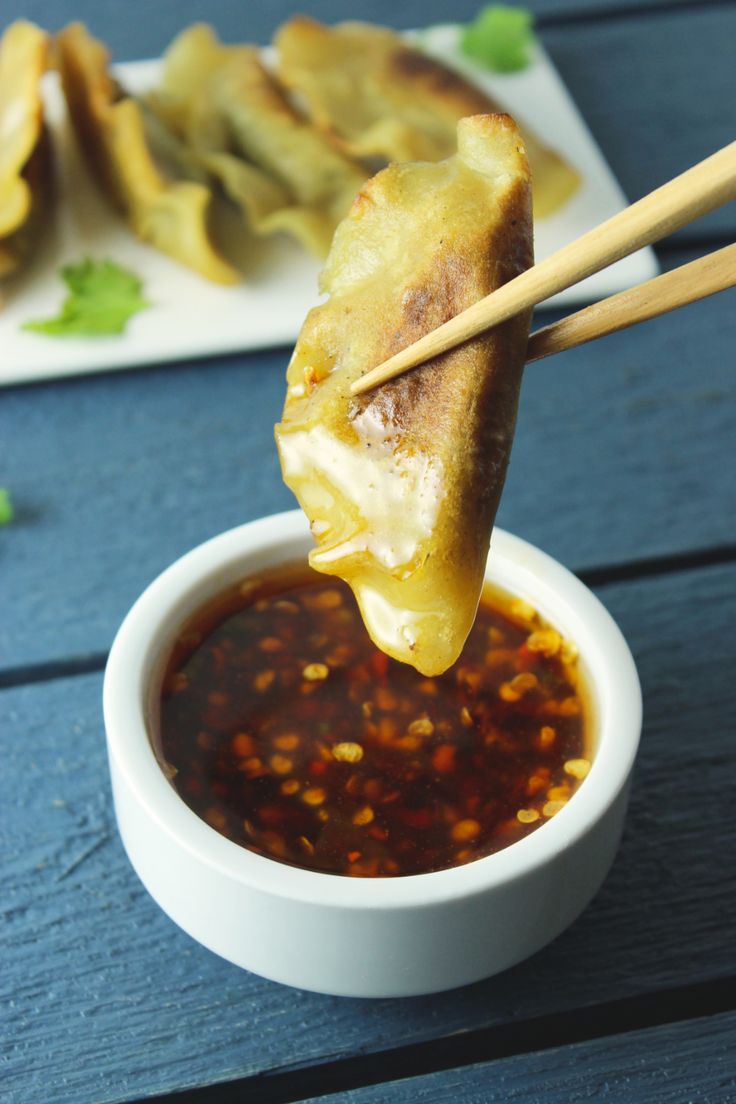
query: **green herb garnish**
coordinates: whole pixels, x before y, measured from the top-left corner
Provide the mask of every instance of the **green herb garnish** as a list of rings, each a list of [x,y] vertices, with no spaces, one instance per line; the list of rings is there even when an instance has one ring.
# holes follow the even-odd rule
[[[59,314],[55,318],[26,322],[22,329],[53,336],[102,336],[122,333],[130,317],[150,305],[142,296],[142,281],[132,273],[110,260],[96,261],[89,258],[61,269],[61,275],[70,293],[64,301]]]
[[[496,72],[507,73],[522,70],[530,64],[529,51],[534,42],[533,26],[534,18],[528,10],[501,5],[492,5],[481,9],[473,23],[464,28],[460,43],[462,52]]]
[[[14,520],[15,513],[11,498],[8,490],[4,487],[0,487],[0,526],[8,524]]]

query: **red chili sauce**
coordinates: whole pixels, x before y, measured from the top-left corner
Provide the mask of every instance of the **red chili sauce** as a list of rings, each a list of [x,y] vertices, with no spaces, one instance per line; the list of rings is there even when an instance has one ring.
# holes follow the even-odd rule
[[[219,832],[244,847],[283,862],[333,874],[368,877],[408,875],[450,868],[496,852],[540,827],[564,806],[589,769],[587,719],[573,646],[542,621],[529,605],[492,590],[484,594],[474,626],[458,663],[442,676],[430,679],[380,653],[368,638],[349,587],[299,565],[245,582],[211,603],[189,622],[176,645],[163,680],[156,750],[165,772],[190,808]]]

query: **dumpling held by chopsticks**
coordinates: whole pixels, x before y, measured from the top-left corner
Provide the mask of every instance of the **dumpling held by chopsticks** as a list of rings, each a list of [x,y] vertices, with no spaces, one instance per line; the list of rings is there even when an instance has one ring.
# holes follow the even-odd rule
[[[276,432],[284,478],[305,510],[318,545],[309,558],[315,569],[344,578],[352,586],[371,637],[382,650],[431,676],[446,670],[457,658],[473,622],[482,585],[491,531],[509,459],[530,317],[522,315],[360,398],[351,398],[350,385],[359,376],[532,265],[530,173],[519,130],[507,115],[470,116],[458,124],[458,153],[444,162],[391,165],[366,184],[337,230],[320,285],[330,298],[307,315],[287,375],[288,389],[283,418]]]

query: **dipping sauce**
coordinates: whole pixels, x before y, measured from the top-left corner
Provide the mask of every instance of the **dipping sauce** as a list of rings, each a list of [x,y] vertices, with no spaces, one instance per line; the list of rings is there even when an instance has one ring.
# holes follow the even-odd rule
[[[364,877],[413,875],[460,865],[500,850],[540,827],[564,806],[589,770],[589,713],[580,683],[574,646],[541,620],[529,604],[487,588],[460,660],[442,676],[429,678],[381,653],[369,639],[348,586],[299,564],[249,580],[206,605],[183,629],[165,672],[154,744],[163,769],[187,805],[216,830],[242,846],[285,863],[334,874]]]

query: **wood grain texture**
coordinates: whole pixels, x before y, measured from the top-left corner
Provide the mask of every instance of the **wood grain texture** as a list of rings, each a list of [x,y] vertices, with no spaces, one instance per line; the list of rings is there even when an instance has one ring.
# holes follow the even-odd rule
[[[287,350],[15,388],[0,398],[0,472],[15,501],[18,519],[0,533],[0,668],[106,650],[129,605],[158,572],[200,541],[241,522],[296,505],[280,478],[272,428],[282,407]],[[732,513],[725,506],[732,496],[733,476],[728,462],[733,430],[732,365],[736,328],[733,291],[529,368],[524,379],[515,445],[497,523],[536,543],[575,569],[725,543],[736,538]]]
[[[111,814],[97,674],[0,691],[0,772],[2,1091],[7,1104],[101,1104],[360,1054],[728,976],[733,968],[733,884],[726,858],[735,833],[728,785],[735,699],[732,652],[736,567],[722,567],[603,588],[602,596],[633,645],[645,691],[645,727],[626,834],[616,866],[593,904],[569,931],[535,957],[498,978],[449,994],[415,1000],[357,1002],[289,990],[229,966],[181,934],[150,900],[125,859]],[[0,394],[0,480],[14,495],[18,521],[0,531],[0,668],[103,651],[131,601],[158,570],[198,541],[239,522],[292,505],[277,470],[271,427],[281,408],[287,349],[253,356],[16,389]],[[732,449],[733,296],[723,296],[644,326],[529,368],[501,523],[578,568],[713,546],[734,540]],[[725,43],[736,29],[734,5],[644,0],[531,0],[544,19],[543,39],[629,197],[635,199],[732,138],[733,70]],[[723,1061],[733,1054],[733,1020],[724,1016],[502,1061],[374,1093],[373,1099],[480,1102],[597,1100],[724,1104],[736,1098]],[[183,24],[206,14],[192,1],[118,4],[108,0],[9,1],[0,19],[28,16],[52,28],[81,17],[123,58],[156,55]],[[206,13],[226,39],[267,40],[293,4],[218,0]],[[309,12],[329,21],[352,16],[407,27],[448,18],[447,4],[374,0],[357,7],[323,0]],[[730,207],[682,232],[683,239],[733,237],[735,213]],[[468,19],[479,5],[456,4],[451,17]],[[672,266],[693,256],[667,254]]]
[[[269,983],[223,962],[181,933],[152,902],[127,863],[114,826],[108,787],[97,675],[19,687],[0,693],[1,741],[3,968],[0,978],[4,1043],[3,1098],[9,1104],[38,1104],[39,1100],[98,1104],[372,1051],[686,984],[727,977],[733,968],[731,918],[736,902],[725,858],[736,832],[726,778],[734,737],[723,719],[734,715],[736,696],[730,656],[736,565],[603,588],[600,594],[630,640],[644,687],[645,725],[627,829],[619,857],[600,894],[576,924],[544,951],[501,976],[452,993],[409,1000],[356,1001],[313,995]]]
[[[673,9],[653,15],[575,26],[574,34],[564,26],[547,28],[544,42],[628,198],[633,201],[733,140],[733,106],[736,82],[722,43],[736,36],[736,7],[732,6]],[[700,241],[703,235],[723,235],[722,245],[735,237],[736,205],[731,204],[678,232],[673,241]]]
[[[632,1032],[606,1039],[524,1055],[331,1095],[329,1104],[421,1104],[551,1104],[581,1104],[586,1101],[606,1100],[606,1104],[630,1104],[634,1101],[644,1101],[648,1104],[683,1104],[690,1101],[700,1104],[732,1104],[736,1097],[733,1056],[736,1045],[736,1014],[730,1013],[708,1019]],[[303,1104],[315,1104],[319,1098],[313,1097]]]

